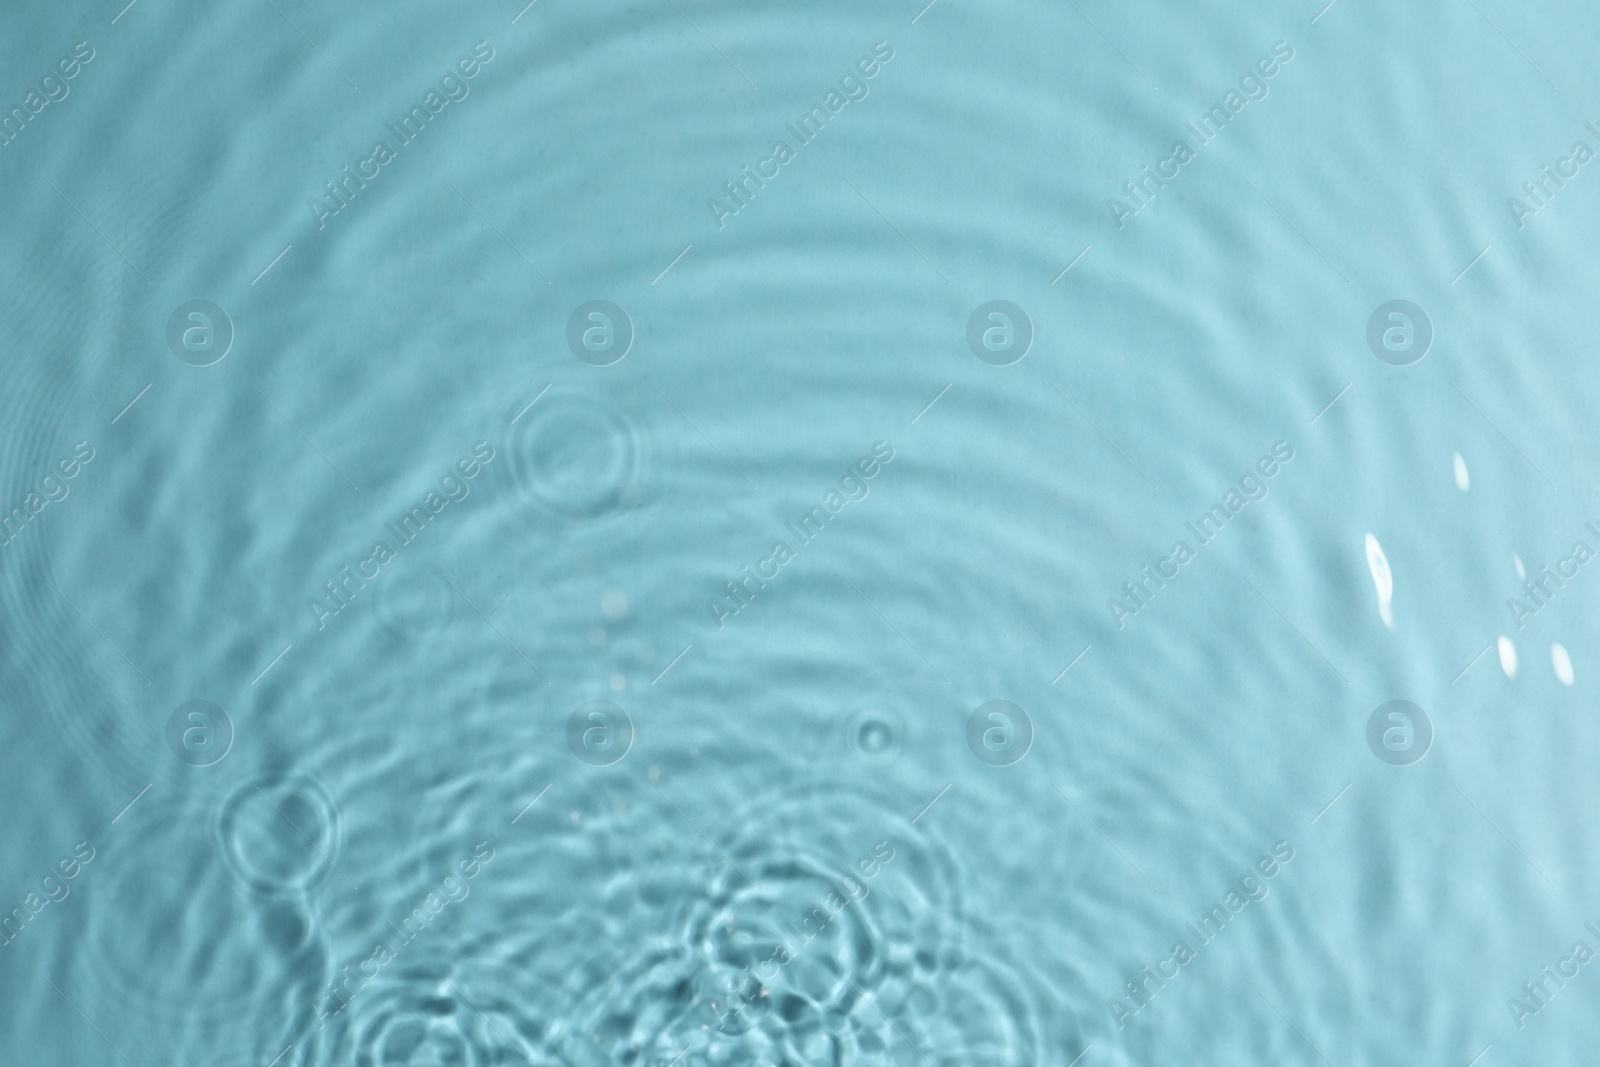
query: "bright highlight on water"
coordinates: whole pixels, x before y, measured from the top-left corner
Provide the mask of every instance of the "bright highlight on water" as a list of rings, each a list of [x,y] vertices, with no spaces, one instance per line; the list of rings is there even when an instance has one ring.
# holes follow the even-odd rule
[[[0,382],[0,1067],[1045,1067],[1588,1064],[1600,1042],[1599,722],[1600,376],[1592,359],[1600,222],[1599,6],[1499,0],[1188,5],[1175,0],[745,4],[692,0],[355,4],[17,0],[0,7],[0,163],[8,196]]]

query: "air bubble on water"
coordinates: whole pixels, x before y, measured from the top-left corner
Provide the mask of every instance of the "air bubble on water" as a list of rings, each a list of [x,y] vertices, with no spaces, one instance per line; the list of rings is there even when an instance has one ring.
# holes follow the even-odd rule
[[[1526,569],[1524,564],[1519,555],[1514,552],[1512,558],[1517,575],[1519,580],[1526,580]]]
[[[1385,625],[1392,630],[1396,628],[1392,609],[1393,581],[1390,566],[1381,546],[1373,534],[1369,533],[1365,537],[1365,548],[1367,561],[1376,589],[1380,616]]]
[[[1453,466],[1455,482],[1459,490],[1466,492],[1470,486],[1470,480],[1468,470],[1464,459],[1460,453],[1456,452],[1453,456]]]
[[[1503,671],[1508,678],[1515,678],[1518,667],[1518,659],[1515,647],[1509,637],[1503,635],[1498,638],[1498,657]]]
[[[1551,647],[1551,656],[1553,668],[1558,679],[1562,684],[1571,687],[1574,683],[1574,668],[1568,651],[1561,643],[1553,643]]]

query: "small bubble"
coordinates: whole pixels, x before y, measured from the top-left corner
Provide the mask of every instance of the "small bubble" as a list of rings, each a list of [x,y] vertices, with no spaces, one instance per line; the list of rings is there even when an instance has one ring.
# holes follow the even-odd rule
[[[1498,639],[1497,645],[1499,661],[1503,671],[1508,678],[1515,678],[1518,667],[1518,659],[1515,647],[1509,637],[1501,635]]]
[[[1470,487],[1470,479],[1468,470],[1464,459],[1460,453],[1456,452],[1453,457],[1453,465],[1455,482],[1458,489],[1464,492],[1468,491]]]
[[[864,725],[859,734],[859,742],[864,751],[878,753],[887,748],[892,739],[892,734],[887,725],[881,722],[874,721]]]
[[[1575,677],[1573,665],[1567,649],[1561,643],[1553,643],[1551,647],[1551,655],[1553,668],[1558,679],[1562,684],[1569,687],[1573,685]]]
[[[883,761],[893,757],[901,746],[904,731],[899,716],[885,709],[870,709],[858,713],[852,719],[849,726],[849,737],[856,754],[871,761]]]
[[[619,590],[614,589],[605,591],[601,599],[601,611],[609,619],[616,620],[622,618],[627,614],[629,603],[626,594]]]
[[[619,673],[614,673],[611,677],[609,681],[610,688],[614,695],[621,695],[626,691],[627,687],[626,677]]]

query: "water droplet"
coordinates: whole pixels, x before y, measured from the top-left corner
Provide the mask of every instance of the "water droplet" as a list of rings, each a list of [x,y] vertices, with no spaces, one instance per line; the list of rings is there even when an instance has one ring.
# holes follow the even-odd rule
[[[859,713],[852,718],[849,728],[849,735],[855,751],[859,756],[875,761],[886,760],[894,756],[902,746],[904,729],[899,716],[885,709],[871,709]]]
[[[1551,655],[1553,668],[1558,679],[1562,684],[1571,687],[1574,683],[1574,671],[1571,659],[1567,649],[1561,643],[1553,643],[1551,647]]]
[[[1393,630],[1395,626],[1392,608],[1393,588],[1392,574],[1389,563],[1380,544],[1372,534],[1368,533],[1365,537],[1365,549],[1368,566],[1374,582],[1378,600],[1380,618],[1389,629]]]
[[[1453,466],[1455,482],[1459,490],[1466,492],[1470,486],[1470,480],[1468,470],[1464,459],[1458,451],[1453,456]]]
[[[1514,678],[1517,672],[1518,664],[1517,652],[1513,643],[1508,637],[1502,635],[1498,639],[1498,656],[1503,671],[1508,678]]]
[[[891,743],[891,732],[883,722],[873,721],[863,725],[859,733],[858,742],[864,751],[875,754],[880,753]]]

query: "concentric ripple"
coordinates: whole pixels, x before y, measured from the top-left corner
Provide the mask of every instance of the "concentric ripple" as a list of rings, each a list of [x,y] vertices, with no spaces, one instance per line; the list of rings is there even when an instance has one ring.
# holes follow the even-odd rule
[[[525,413],[514,428],[510,461],[520,488],[540,507],[570,521],[590,520],[638,504],[643,498],[645,459],[642,441],[629,418],[619,408],[587,393],[554,390]]]
[[[144,682],[110,652],[74,605],[84,601],[71,578],[72,568],[60,566],[60,517],[83,507],[84,496],[104,493],[105,460],[79,468],[75,478],[61,479],[58,463],[75,452],[77,411],[96,410],[106,401],[104,382],[90,379],[83,368],[51,359],[27,360],[18,355],[7,363],[7,386],[0,400],[0,512],[10,515],[19,507],[28,518],[26,524],[0,533],[0,609],[15,622],[0,653],[0,680],[15,702],[51,719],[54,732],[82,757],[129,776],[141,774],[142,735],[132,716],[118,713],[143,698]],[[102,431],[83,437],[99,458],[108,444]],[[50,476],[59,500],[51,499],[43,477]],[[71,348],[64,340],[49,345]]]
[[[341,831],[336,809],[326,790],[307,777],[253,780],[237,788],[223,805],[217,823],[224,852],[236,874],[255,891],[270,894],[299,892],[334,866]]]
[[[1039,982],[991,955],[965,960],[948,971],[928,976],[907,988],[899,1001],[884,998],[853,1013],[847,1043],[859,1054],[855,1062],[916,1063],[926,1056],[936,1064],[963,1065],[977,1063],[999,1067],[1024,1067],[1053,1060],[1062,1050],[1045,1048],[1046,1021],[1038,1002]],[[1055,1035],[1069,1041],[1078,1024],[1070,1018],[1052,1019]]]
[[[631,866],[567,919],[589,924],[599,951],[583,946],[583,963],[571,968],[555,998],[572,1006],[563,1010],[562,1052],[573,1064],[701,1064],[836,1062],[853,1043],[854,1018],[880,997],[903,1003],[913,990],[935,980],[959,942],[959,897],[952,859],[876,795],[840,790],[803,795],[785,789],[748,800],[720,826],[703,828],[717,844],[676,850],[676,856]]]
[[[115,830],[137,835],[91,838],[94,857],[75,879],[76,891],[51,908],[60,910],[55,935],[81,930],[82,951],[75,953],[71,987],[109,1013],[121,1010],[139,1023],[124,1029],[131,1046],[144,1039],[156,1047],[218,1048],[217,1027],[228,1027],[228,1044],[262,1047],[277,1039],[328,974],[330,955],[314,911],[305,901],[285,896],[262,898],[241,883],[217,849],[192,847],[206,830],[204,798],[172,803],[154,794],[143,799]]]
[[[414,643],[425,642],[447,629],[458,613],[460,599],[444,574],[435,566],[402,561],[394,574],[385,576],[385,582],[377,591],[375,612],[383,628],[400,639]]]
[[[793,997],[804,1003],[806,1012],[846,1014],[863,992],[880,984],[890,951],[884,931],[865,904],[871,899],[873,879],[840,873],[806,857],[786,861],[776,858],[760,864],[747,877],[731,871],[715,891],[713,906],[700,914],[690,935],[692,945],[719,979],[710,990],[717,1031],[739,1033],[758,1025],[785,1026],[789,1015],[800,1010]],[[878,859],[867,862],[882,871]]]
[[[518,975],[509,969],[473,960],[446,962],[438,959],[395,960],[374,979],[354,990],[342,1009],[310,1023],[296,1063],[309,1067],[494,1067],[504,1064],[523,1064],[529,1067],[557,1067],[560,1061],[548,1051],[548,1025],[539,1017],[535,998]]]

